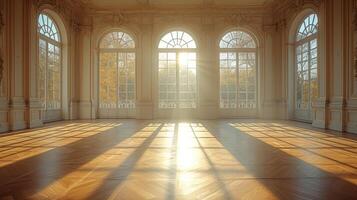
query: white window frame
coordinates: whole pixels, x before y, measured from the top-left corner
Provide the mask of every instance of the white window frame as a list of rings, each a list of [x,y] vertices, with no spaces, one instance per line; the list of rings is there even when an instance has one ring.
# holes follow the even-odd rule
[[[221,97],[222,93],[221,89],[221,85],[220,85],[219,94],[219,106],[221,110],[229,110],[233,109],[238,110],[256,110],[258,106],[258,47],[256,42],[253,38],[253,37],[250,33],[240,30],[231,30],[233,31],[226,32],[222,38],[220,40],[220,44],[223,38],[223,37],[235,31],[242,32],[250,36],[253,42],[254,42],[255,48],[219,48],[219,69],[221,74],[221,59],[220,57],[221,53],[234,53],[236,57],[236,92],[235,90],[236,98],[236,104],[235,108],[231,107],[223,107],[221,104]],[[255,84],[254,82],[255,88],[255,104],[252,108],[244,107],[240,107],[239,104],[240,104],[239,97],[240,92],[239,89],[239,54],[241,53],[254,53],[255,55]],[[248,102],[248,95],[249,93],[247,87],[246,90],[246,101],[244,102]],[[219,83],[220,84],[221,84],[221,79]]]
[[[157,63],[158,69],[157,68],[158,77],[158,108],[161,109],[196,109],[198,106],[198,62],[197,64],[198,58],[198,50],[196,41],[195,41],[191,35],[184,31],[179,30],[175,30],[167,33],[162,37],[160,39],[160,43],[166,35],[171,34],[177,31],[186,34],[191,37],[193,43],[196,48],[184,48],[186,47],[180,48],[158,48],[158,65]],[[160,59],[159,57],[160,53],[175,53],[176,55],[176,92],[175,107],[161,107],[160,104],[160,79],[159,72],[160,68],[159,65]],[[190,108],[184,108],[180,107],[180,62],[179,57],[181,53],[195,53],[195,60],[196,64],[195,68],[196,72],[195,81],[195,94],[194,103],[196,105]]]
[[[134,117],[136,108],[137,88],[137,46],[135,41],[131,34],[128,34],[127,32],[119,30],[114,30],[105,34],[101,39],[99,43],[98,58],[98,110],[100,118],[107,118],[116,117],[114,118],[123,117]],[[101,106],[100,95],[101,86],[100,82],[101,78],[100,74],[101,58],[100,58],[102,53],[111,53],[115,54],[117,75],[116,80],[116,95],[115,106],[114,108],[110,107]],[[135,59],[134,60],[135,64],[134,69],[135,76],[134,85],[134,103],[128,106],[120,107],[119,102],[119,96],[120,90],[119,84],[120,80],[119,75],[119,67],[118,58],[119,54],[125,54],[126,56],[130,53],[134,54]],[[103,48],[99,46],[102,44],[104,38],[108,35],[114,33],[121,33],[125,34],[130,37],[130,38],[134,44],[134,47],[120,48]],[[129,92],[128,88],[128,84],[126,84],[126,97],[128,97]],[[126,78],[127,83],[127,77]]]
[[[317,22],[316,26],[318,27],[319,19],[317,13],[311,13],[306,15],[298,25],[297,30],[295,34],[294,55],[294,86],[294,107],[295,113],[294,115],[296,119],[306,121],[311,121],[312,113],[312,107],[311,82],[311,71],[315,69],[313,68],[311,63],[312,59],[311,54],[314,49],[311,48],[311,42],[316,39],[316,46],[317,56],[316,58],[317,62],[316,67],[318,73],[318,48],[319,44],[318,36],[318,32],[312,34],[299,40],[298,41],[298,36],[300,28],[305,22],[306,19],[315,14],[317,18]],[[298,65],[303,63],[303,59],[299,62],[297,58],[299,53],[303,58],[303,51],[298,52],[298,47],[302,48],[306,43],[308,46],[308,58],[307,62],[308,68],[307,70],[302,70],[308,72],[308,90],[309,100],[307,108],[303,108],[299,107],[299,102],[297,98],[298,94],[298,84],[299,86],[298,79]],[[317,72],[317,80],[318,78],[318,74]],[[300,86],[303,87],[303,85]]]
[[[50,15],[45,12],[41,12],[39,16],[42,15],[46,15],[52,21],[55,28],[57,32],[59,39],[59,41],[57,41],[44,35],[40,33],[39,28],[38,31],[38,38],[37,42],[38,48],[38,57],[40,56],[39,53],[41,47],[39,46],[40,40],[44,41],[46,45],[45,49],[46,53],[45,63],[45,70],[44,83],[38,83],[40,84],[44,84],[45,91],[44,92],[45,98],[45,102],[42,102],[43,108],[46,111],[55,111],[62,110],[62,103],[63,99],[62,90],[62,72],[63,68],[62,63],[62,48],[61,37],[59,29],[55,21]],[[59,108],[48,108],[47,104],[47,95],[48,91],[47,82],[48,76],[47,78],[48,62],[48,44],[50,44],[59,49],[59,71],[60,81],[59,85],[60,99],[60,104]],[[37,22],[37,26],[39,24],[38,20]],[[39,64],[39,57],[38,59],[38,66]]]

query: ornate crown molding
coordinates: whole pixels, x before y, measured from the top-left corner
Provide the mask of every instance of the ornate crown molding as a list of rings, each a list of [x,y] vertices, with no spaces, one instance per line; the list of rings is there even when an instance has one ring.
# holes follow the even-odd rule
[[[303,7],[306,3],[310,3],[316,6],[319,6],[322,2],[324,0],[292,0],[295,6],[298,7]]]

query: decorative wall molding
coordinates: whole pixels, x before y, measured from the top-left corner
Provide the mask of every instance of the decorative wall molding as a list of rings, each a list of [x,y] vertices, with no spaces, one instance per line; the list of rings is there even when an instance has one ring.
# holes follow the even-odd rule
[[[5,23],[4,20],[5,22],[4,18],[3,13],[0,9],[0,35],[1,35],[5,25]]]
[[[113,13],[112,18],[112,24],[115,28],[116,27],[120,26],[128,22],[128,20],[126,16],[121,12],[116,12],[118,13]]]
[[[251,22],[251,17],[249,17],[245,15],[241,14],[243,13],[239,13],[237,14],[232,14],[226,17],[225,21],[229,24],[232,24],[238,26],[242,26],[246,25]]]
[[[71,24],[71,29],[75,32],[80,32],[81,28],[80,30],[80,23],[76,20],[72,19]]]
[[[314,6],[319,6],[322,2],[324,0],[291,0],[294,1],[294,5],[299,8],[302,8],[305,4],[310,3],[316,5]]]
[[[357,78],[357,0],[353,1],[355,2],[354,9],[355,7],[354,12],[353,22],[354,28],[354,76],[356,80]]]
[[[52,10],[58,14],[59,14],[68,22],[69,26],[72,30],[76,32],[79,31],[78,26],[81,19],[80,14],[78,13],[82,13],[81,8],[76,4],[69,0],[32,0],[33,4],[38,12],[41,8],[46,8],[50,6]]]
[[[2,57],[1,52],[0,53],[0,87],[2,84],[3,77],[4,65],[4,61]]]

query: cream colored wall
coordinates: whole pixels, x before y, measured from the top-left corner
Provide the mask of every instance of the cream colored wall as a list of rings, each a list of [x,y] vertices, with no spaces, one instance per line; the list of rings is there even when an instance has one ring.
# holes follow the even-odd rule
[[[123,10],[116,13],[82,8],[70,1],[50,0],[2,0],[0,4],[0,9],[3,23],[0,23],[0,53],[4,66],[0,97],[0,132],[42,126],[43,118],[39,102],[37,88],[37,35],[36,26],[37,14],[44,9],[52,13],[60,28],[61,35],[66,35],[63,47],[63,107],[62,111],[63,119],[96,119],[98,106],[98,44],[101,37],[110,30],[122,30],[129,33],[135,38],[137,49],[137,109],[135,118],[140,119],[166,118],[172,117],[174,113],[166,113],[157,109],[157,47],[160,37],[169,30],[178,29],[186,31],[194,37],[198,45],[198,108],[193,113],[180,113],[185,117],[192,117],[202,119],[212,119],[241,116],[222,112],[219,108],[219,56],[218,42],[225,32],[238,28],[253,33],[258,44],[258,113],[253,117],[269,119],[293,119],[293,91],[294,49],[292,36],[297,25],[307,11],[313,10],[319,14],[319,99],[314,103],[313,126],[357,133],[357,63],[357,49],[356,0],[337,1],[324,0],[285,1],[282,5],[271,10],[266,8],[184,10],[180,9],[168,11],[163,9],[147,12],[139,10]]]
[[[63,119],[73,119],[77,118],[77,104],[79,97],[75,95],[79,89],[75,85],[77,78],[73,75],[76,71],[76,55],[78,51],[76,47],[76,16],[70,4],[57,0],[48,1],[36,0],[4,0],[0,2],[1,22],[0,48],[1,56],[4,61],[3,66],[0,99],[0,132],[29,128],[38,127],[43,125],[43,112],[41,108],[38,93],[38,86],[37,43],[38,39],[37,30],[37,16],[41,11],[45,11],[53,17],[57,23],[63,40],[62,47],[62,76],[63,82],[62,86],[63,90],[62,95],[63,103],[61,113]]]
[[[285,73],[282,86],[282,97],[287,103],[287,119],[293,119],[293,109],[294,105],[293,98],[294,93],[293,91],[294,85],[293,84],[294,76],[292,72],[294,69],[294,50],[293,39],[297,25],[306,14],[312,10],[318,14],[319,18],[319,31],[318,35],[319,49],[319,58],[318,62],[319,70],[319,96],[317,101],[313,103],[313,126],[323,128],[341,131],[345,131],[357,133],[356,96],[356,77],[355,77],[357,65],[354,63],[356,51],[356,38],[353,34],[356,30],[356,20],[352,20],[356,13],[356,0],[339,1],[329,0],[305,0],[290,4],[279,11],[274,18],[278,24],[283,24],[279,30],[282,35],[282,46],[283,52],[274,58],[282,58],[281,67]]]
[[[96,12],[90,13],[83,21],[85,28],[81,32],[81,44],[83,48],[81,56],[80,73],[82,83],[80,92],[82,95],[80,109],[80,118],[87,119],[93,119],[97,117],[98,99],[98,45],[101,37],[110,30],[122,30],[132,35],[137,45],[137,111],[136,118],[141,119],[180,117],[188,118],[213,119],[224,117],[236,117],[220,111],[219,106],[219,52],[218,45],[221,37],[227,32],[238,28],[252,34],[256,39],[258,46],[258,53],[259,85],[265,88],[259,90],[258,113],[252,117],[277,118],[276,107],[276,101],[274,97],[274,84],[275,76],[272,56],[273,48],[273,37],[276,27],[271,25],[272,21],[267,11],[257,10],[246,10],[244,16],[234,15],[236,11],[211,13],[207,12],[178,10],[172,14],[160,10],[154,13],[137,12],[133,13],[125,11],[119,14]],[[173,113],[169,111],[158,109],[158,82],[157,71],[158,55],[157,48],[160,38],[171,30],[183,30],[192,35],[198,46],[197,52],[198,60],[197,70],[198,74],[198,108],[193,112]],[[244,114],[237,117],[244,117],[248,116]]]

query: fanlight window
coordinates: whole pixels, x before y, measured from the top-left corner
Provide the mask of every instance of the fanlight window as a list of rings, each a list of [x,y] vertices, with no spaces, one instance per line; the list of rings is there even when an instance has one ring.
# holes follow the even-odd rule
[[[62,68],[61,63],[61,52],[62,52],[60,40],[60,35],[57,26],[50,16],[43,13],[38,16],[38,29],[39,41],[38,56],[39,82],[39,96],[44,110],[57,110],[61,108],[61,72]]]
[[[318,17],[316,14],[312,14],[305,18],[305,19],[301,24],[298,30],[297,37],[297,41],[299,41],[303,39],[313,35],[317,33],[318,29]]]
[[[38,30],[40,34],[57,42],[61,41],[60,40],[60,38],[56,24],[53,21],[48,15],[44,14],[40,14],[38,20]]]
[[[173,31],[163,36],[159,44],[159,48],[196,48],[196,44],[195,42],[191,36],[185,32],[181,31]]]
[[[251,110],[256,108],[257,94],[256,83],[257,53],[256,44],[252,37],[247,33],[240,31],[233,31],[228,33],[221,39],[220,44],[220,107],[223,109],[247,109]]]
[[[111,32],[104,36],[100,43],[99,64],[99,103],[100,111],[116,109],[131,109],[135,108],[135,95],[136,91],[135,86],[135,70],[136,62],[135,43],[131,36],[123,32]],[[125,116],[124,110],[120,115]]]
[[[135,48],[135,43],[131,37],[127,34],[123,32],[112,32],[108,34],[102,39],[102,40],[100,44],[100,48],[110,48],[114,49],[129,48]]]
[[[304,19],[300,25],[297,31],[297,36],[295,44],[295,51],[296,55],[295,64],[296,69],[295,74],[295,117],[299,119],[307,120],[311,120],[312,102],[317,99],[318,87],[318,83],[317,79],[318,75],[318,41],[317,37],[318,27],[318,18],[316,14],[311,14]]]
[[[256,48],[256,46],[255,42],[251,36],[247,33],[242,31],[233,31],[228,33],[224,36],[223,37],[220,42],[220,48]]]
[[[181,31],[174,31],[165,35],[161,40],[159,46],[158,64],[159,92],[159,108],[163,109],[186,108],[196,108],[197,91],[196,78],[196,43],[189,34]]]

